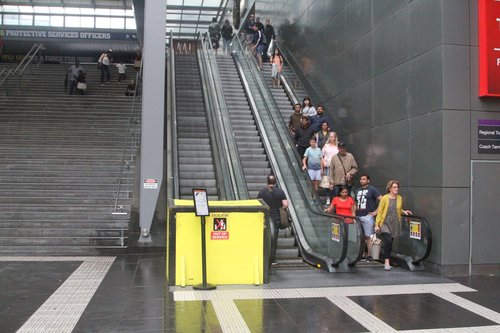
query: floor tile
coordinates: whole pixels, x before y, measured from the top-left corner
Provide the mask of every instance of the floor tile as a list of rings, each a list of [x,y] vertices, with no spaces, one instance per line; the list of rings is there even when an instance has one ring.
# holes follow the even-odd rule
[[[370,296],[348,297],[365,309],[392,327],[397,330],[405,330],[426,329],[483,326],[497,324],[432,294],[413,294],[409,295],[392,295]]]
[[[31,316],[62,284],[81,264],[81,261],[73,262],[0,262],[0,332],[13,332],[20,328]]]

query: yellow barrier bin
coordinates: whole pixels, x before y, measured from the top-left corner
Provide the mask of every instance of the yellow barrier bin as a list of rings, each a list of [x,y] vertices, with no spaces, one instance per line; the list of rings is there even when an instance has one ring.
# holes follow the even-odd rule
[[[207,283],[216,285],[233,284],[246,284],[259,285],[268,282],[268,277],[270,246],[269,207],[260,200],[243,200],[241,201],[209,201],[210,215],[205,217]],[[184,286],[192,286],[202,283],[201,217],[195,215],[193,200],[169,200],[167,227],[167,277],[169,285]]]

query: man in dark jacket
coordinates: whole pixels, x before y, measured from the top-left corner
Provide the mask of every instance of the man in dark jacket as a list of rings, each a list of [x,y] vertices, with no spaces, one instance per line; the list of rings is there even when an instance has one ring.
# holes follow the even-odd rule
[[[308,115],[302,115],[301,120],[302,126],[296,129],[294,139],[301,161],[304,156],[305,151],[310,145],[310,140],[313,136],[315,132],[310,123]]]
[[[266,37],[266,45],[263,59],[267,62],[268,60],[269,62],[269,58],[267,55],[268,52],[272,52],[273,51],[268,49],[272,40],[275,40],[276,37],[274,28],[271,24],[270,19],[266,19],[265,22],[266,24],[264,28],[264,34]]]

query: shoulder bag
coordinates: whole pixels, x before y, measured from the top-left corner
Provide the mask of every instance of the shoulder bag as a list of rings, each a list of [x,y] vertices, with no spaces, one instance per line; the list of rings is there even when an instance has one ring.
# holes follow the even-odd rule
[[[348,186],[352,186],[354,182],[354,176],[353,178],[352,174],[349,180],[347,180],[347,172],[344,165],[343,164],[342,160],[338,154],[335,156],[337,156],[341,164],[344,171],[344,173],[347,187]]]

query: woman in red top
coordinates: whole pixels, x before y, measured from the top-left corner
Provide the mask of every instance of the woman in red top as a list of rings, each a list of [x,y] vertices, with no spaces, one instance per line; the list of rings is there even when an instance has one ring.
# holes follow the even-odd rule
[[[324,211],[328,213],[333,213],[335,208],[335,214],[339,215],[348,216],[355,216],[355,202],[352,197],[348,196],[348,190],[346,186],[342,186],[340,189],[340,196],[336,197],[332,200],[331,205]],[[348,223],[353,223],[352,219],[347,219],[346,217],[345,222]]]

